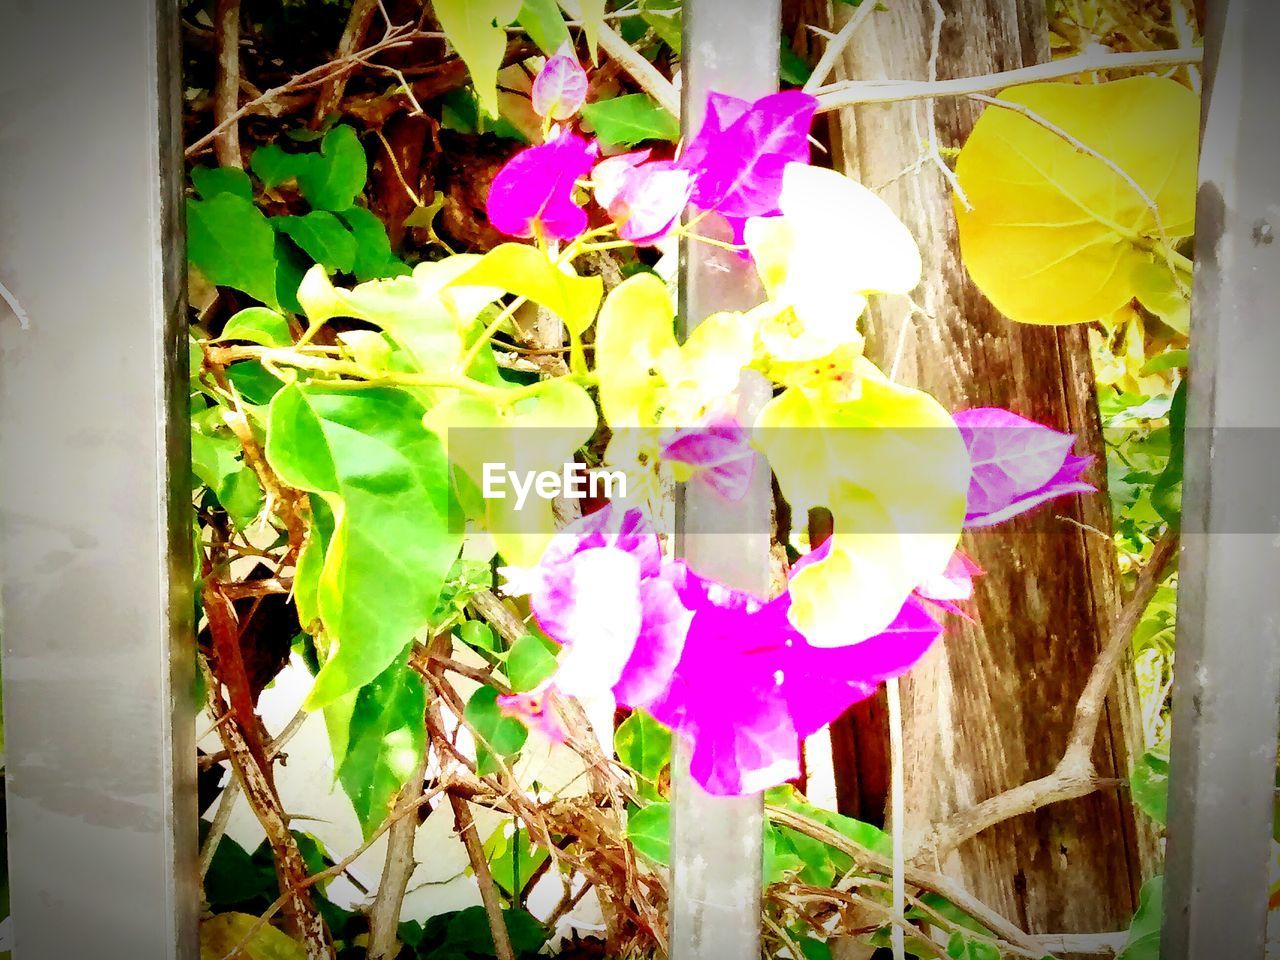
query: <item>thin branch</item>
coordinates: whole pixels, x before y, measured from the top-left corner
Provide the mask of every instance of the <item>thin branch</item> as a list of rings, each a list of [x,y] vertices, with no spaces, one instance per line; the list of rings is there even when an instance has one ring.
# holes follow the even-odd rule
[[[1179,540],[1178,533],[1168,531],[1156,544],[1151,556],[1140,572],[1134,590],[1113,619],[1106,642],[1095,663],[1077,704],[1073,723],[1062,758],[1051,774],[1012,788],[958,813],[937,826],[922,842],[913,859],[916,864],[936,864],[959,846],[992,826],[1060,801],[1087,796],[1099,788],[1103,781],[1096,777],[1091,757],[1108,692],[1138,623],[1152,599],[1177,551]]]
[[[418,818],[406,816],[397,820],[390,830],[386,858],[377,894],[370,912],[370,927],[367,960],[394,960],[400,949],[398,934],[401,910],[410,879],[417,864],[414,855],[414,846],[419,824]],[[422,796],[427,767],[427,751],[424,744],[422,760],[399,796],[398,806],[411,804]]]
[[[854,105],[961,96],[998,91],[1017,85],[1039,81],[1060,79],[1094,71],[1143,69],[1152,67],[1197,64],[1203,61],[1203,49],[1193,47],[1173,50],[1083,54],[1028,67],[984,75],[936,81],[888,80],[852,80],[829,85],[818,90],[819,112],[827,112]]]
[[[19,322],[20,328],[25,330],[30,328],[30,320],[28,315],[15,295],[2,283],[0,283],[0,297],[9,307]]]
[[[843,27],[827,45],[823,55],[803,88],[806,93],[817,94],[822,90],[823,86],[856,33],[876,8],[878,4],[874,2],[867,2],[860,5]]]
[[[362,43],[379,4],[379,0],[355,0],[351,8],[346,26],[336,49],[336,59],[343,60],[352,56]],[[313,126],[318,127],[340,104],[350,73],[342,72],[324,81],[313,114]]]
[[[240,85],[240,23],[241,19],[240,0],[216,0],[215,23],[217,55],[217,74],[214,93],[214,115],[219,131],[215,140],[215,155],[220,166],[243,169],[238,132],[238,101]]]
[[[219,121],[213,129],[189,145],[183,155],[189,159],[199,155],[210,146],[225,129],[247,115],[261,112],[276,101],[293,93],[319,86],[328,80],[368,64],[369,57],[387,50],[404,46],[424,35],[407,28],[398,28],[388,32],[380,41],[348,57],[341,57],[294,76],[283,84],[269,89],[242,105],[231,115]]]
[[[466,800],[450,792],[449,799],[454,812],[457,831],[465,846],[480,892],[494,943],[496,960],[516,960],[503,914],[499,897],[480,838]]]
[[[680,97],[673,84],[656,69],[649,61],[634,50],[619,34],[606,24],[601,23],[598,28],[599,44],[632,78],[664,108],[676,117],[680,117]],[[559,0],[559,6],[574,19],[582,20],[582,9],[579,0]]]
[[[908,864],[903,873],[906,881],[917,888],[943,897],[1004,940],[1024,950],[1036,950],[1040,947],[1036,940],[967,892],[959,885],[944,875]],[[766,803],[766,815],[775,824],[788,827],[840,851],[863,867],[887,876],[893,872],[891,859],[858,844],[839,832],[800,813]]]
[[[239,723],[234,721],[220,727],[220,735],[251,808],[265,832],[274,857],[281,891],[279,906],[289,905],[291,919],[309,960],[332,960],[333,952],[324,923],[305,885],[306,865],[289,827],[289,822],[267,771],[260,766],[243,735]],[[228,711],[220,691],[222,685],[202,660],[206,676],[208,707],[215,716]],[[237,956],[238,947],[229,956]]]
[[[307,877],[281,894],[246,932],[240,942],[221,960],[239,960],[242,950],[256,937],[258,933],[287,902],[289,898],[318,884],[341,875],[362,856],[399,820],[415,812],[445,790],[450,783],[443,780],[412,803],[399,807],[355,850],[342,860],[323,870]]]

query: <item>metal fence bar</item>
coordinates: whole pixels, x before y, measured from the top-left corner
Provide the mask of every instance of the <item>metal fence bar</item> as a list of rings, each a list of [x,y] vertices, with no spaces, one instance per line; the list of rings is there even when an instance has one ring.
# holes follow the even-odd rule
[[[106,2],[0,0],[0,277],[31,317],[28,330],[0,304],[0,562],[3,572],[4,685],[9,845],[15,954],[23,960],[188,960],[197,956],[196,805],[195,801],[190,481],[186,407],[185,265],[180,208],[179,44],[176,5],[168,0],[113,0]]]
[[[1274,460],[1274,447],[1261,456],[1225,439],[1233,429],[1252,426],[1269,445],[1280,441],[1280,322],[1280,244],[1273,241],[1280,228],[1280,122],[1275,109],[1280,41],[1280,6],[1272,0],[1221,0],[1211,4],[1206,40],[1204,128],[1196,242],[1197,257],[1184,492],[1184,542],[1180,569],[1163,953],[1166,960],[1260,960],[1264,957],[1280,694],[1280,510],[1275,474],[1258,467]],[[1214,520],[1248,504],[1257,533],[1227,533]]]
[[[710,797],[688,774],[688,752],[679,745],[675,761],[673,814],[670,953],[672,960],[745,960],[759,956],[763,807],[759,795],[738,798]],[[702,123],[708,93],[713,90],[751,100],[778,90],[780,0],[686,0],[684,7],[682,118],[685,136],[693,135]],[[761,466],[745,499],[730,505],[698,486],[682,488],[677,504],[677,551],[701,572],[731,586],[764,595],[769,587],[769,567],[771,490],[768,470]],[[714,312],[750,308],[762,299],[752,268],[734,253],[704,243],[686,242],[682,251],[681,316],[687,331]],[[747,375],[740,392],[742,422],[750,424],[769,397],[769,386],[760,377]]]

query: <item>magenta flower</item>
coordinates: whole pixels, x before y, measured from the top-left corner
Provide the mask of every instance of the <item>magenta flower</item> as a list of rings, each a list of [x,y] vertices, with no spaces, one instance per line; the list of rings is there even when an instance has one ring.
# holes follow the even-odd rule
[[[941,627],[913,597],[886,632],[847,647],[814,648],[789,624],[789,595],[768,602],[703,579],[682,563],[662,559],[656,536],[635,510],[621,515],[608,507],[568,528],[533,571],[508,572],[513,590],[528,593],[540,625],[567,648],[547,689],[585,693],[611,688],[620,704],[648,709],[692,746],[692,775],[709,793],[735,795],[766,789],[798,776],[800,742],[869,694],[885,679],[902,674],[919,660],[941,633]],[[504,709],[541,728],[544,710],[537,694],[504,701]],[[821,548],[797,567],[825,555]]]
[[[816,99],[800,91],[786,91],[751,102],[716,93],[710,95],[705,121],[697,134],[686,144],[678,163],[695,176],[691,203],[701,210],[718,212],[741,233],[741,225],[747,218],[777,214],[784,170],[789,162],[810,163],[808,136],[817,105]]]
[[[973,471],[970,483],[966,527],[973,528],[991,526],[1026,512],[1047,501],[1067,494],[1095,492],[1095,488],[1080,479],[1093,458],[1074,456],[1071,452],[1075,438],[998,408],[979,408],[955,413],[954,419],[969,450]]]
[[[840,649],[812,647],[789,623],[789,593],[767,603],[749,595],[703,580],[689,570],[681,590],[682,601],[695,611],[682,656],[663,695],[646,709],[692,744],[691,774],[704,789],[717,795],[738,795],[763,790],[799,776],[800,742],[873,693],[879,683],[908,671],[940,636],[941,628],[916,599],[909,599],[894,622],[883,633]],[[798,569],[825,556],[825,546],[802,560]]]
[[[693,175],[672,161],[648,161],[651,152],[645,150],[608,158],[600,162],[592,173],[596,199],[619,227],[619,236],[639,246],[652,246],[668,235],[688,204],[693,184]]]
[[[590,173],[598,154],[598,145],[570,132],[563,131],[545,144],[526,149],[512,158],[494,178],[487,200],[487,214],[495,228],[510,236],[526,238],[539,237],[570,241],[581,235],[588,227],[588,215],[574,200],[575,183]]]
[[[973,581],[975,577],[982,575],[983,571],[974,561],[961,551],[957,550],[942,573],[917,587],[915,592],[916,596],[927,601],[949,613],[971,620],[970,616],[958,606],[958,602],[972,599],[974,591]]]
[[[662,442],[662,459],[683,464],[691,470],[693,479],[706,484],[718,494],[730,502],[740,501],[746,494],[755,468],[757,455],[750,445],[750,434],[733,414],[719,414],[701,426],[676,430]]]
[[[588,77],[567,42],[556,55],[548,60],[535,81],[532,90],[532,107],[539,116],[556,121],[568,120],[577,114],[585,102],[588,90]]]
[[[553,685],[570,696],[581,696],[612,689],[618,701],[639,706],[658,694],[679,657],[692,613],[680,603],[675,583],[681,573],[674,562],[662,556],[659,539],[637,509],[621,513],[608,506],[573,523],[555,537],[535,569],[502,568],[508,595],[528,595],[535,617],[546,634],[563,646]]]

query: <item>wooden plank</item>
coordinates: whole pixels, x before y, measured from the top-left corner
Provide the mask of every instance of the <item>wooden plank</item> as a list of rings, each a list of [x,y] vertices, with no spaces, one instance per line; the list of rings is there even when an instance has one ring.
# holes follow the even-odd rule
[[[0,305],[0,563],[3,567],[5,718],[11,887],[16,955],[26,960],[81,959],[188,960],[197,956],[197,883],[190,499],[183,241],[180,208],[179,42],[175,5],[157,0],[113,0],[109,3],[0,1],[0,170],[0,276],[31,317],[26,330]]]
[[[951,618],[944,640],[904,680],[908,855],[934,822],[1024,782],[1049,773],[1062,755],[1072,711],[1107,632],[1118,595],[1114,549],[1103,531],[1110,529],[1108,497],[1102,492],[965,538],[963,547],[987,573],[976,582],[977,624]],[[929,106],[919,101],[848,108],[831,120],[835,166],[878,191],[917,237],[924,261],[924,280],[913,296],[927,316],[908,317],[904,303],[883,297],[872,309],[868,351],[887,371],[899,355],[898,377],[935,395],[949,409],[997,405],[1078,436],[1081,451],[1104,452],[1085,329],[1019,326],[998,313],[970,281],[960,260],[949,186],[938,167],[921,158],[929,135]],[[1032,932],[1096,932],[1127,928],[1142,879],[1156,867],[1154,836],[1122,792],[1109,791],[1059,804],[985,831],[939,865],[1003,915]],[[986,0],[982,3],[947,3],[937,65],[939,78],[981,75],[1046,60],[1050,50],[1042,0]],[[927,78],[934,18],[932,0],[904,0],[871,15],[854,39],[842,67],[849,79]],[[1142,741],[1135,690],[1132,681],[1117,683],[1093,756],[1100,777],[1124,777]],[[934,121],[942,146],[962,145],[982,107],[968,100],[937,100]],[[815,19],[842,11],[828,26],[837,30],[849,13],[841,3],[808,3]],[[1105,474],[1099,465],[1089,478],[1105,492]]]
[[[680,747],[675,763],[673,808],[670,957],[674,960],[718,960],[759,956],[763,810],[762,797],[711,798],[689,776],[687,751]],[[686,137],[701,126],[708,93],[714,90],[751,100],[778,90],[780,0],[739,0],[731,9],[720,0],[686,0],[684,14],[682,119]],[[701,573],[734,587],[765,595],[769,586],[769,566],[771,490],[767,471],[762,465],[743,501],[729,505],[699,486],[684,487],[677,502],[677,551]],[[753,307],[762,299],[750,264],[735,254],[706,244],[686,242],[682,250],[681,317],[687,331],[713,312]],[[756,375],[746,375],[741,391],[740,418],[750,424],[769,397],[769,385]]]
[[[1202,159],[1198,200],[1191,359],[1172,733],[1171,781],[1162,957],[1172,960],[1213,957],[1260,960],[1265,954],[1280,687],[1280,518],[1275,489],[1280,413],[1280,379],[1274,375],[1280,344],[1275,305],[1280,299],[1280,186],[1274,159],[1280,155],[1280,127],[1275,110],[1275,51],[1280,41],[1280,7],[1269,0],[1225,0],[1211,5],[1206,37]]]

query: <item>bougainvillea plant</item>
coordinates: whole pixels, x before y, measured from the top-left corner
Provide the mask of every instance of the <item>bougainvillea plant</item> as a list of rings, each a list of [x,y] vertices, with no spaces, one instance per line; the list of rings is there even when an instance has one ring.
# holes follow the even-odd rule
[[[285,380],[266,413],[266,458],[283,481],[310,494],[316,522],[299,557],[296,598],[323,661],[308,705],[334,712],[401,658],[410,637],[435,626],[440,599],[469,534],[489,536],[506,565],[506,594],[527,597],[538,627],[558,650],[558,666],[536,688],[499,700],[501,710],[554,737],[556,695],[613,696],[622,705],[645,709],[691,745],[694,777],[712,793],[735,794],[771,788],[799,775],[799,741],[914,664],[943,633],[942,616],[965,596],[972,567],[955,553],[962,528],[999,522],[1056,496],[1087,490],[1069,437],[997,409],[951,414],[926,393],[895,383],[863,356],[859,320],[872,294],[909,292],[920,280],[921,261],[909,233],[870,191],[837,173],[809,166],[808,134],[817,101],[795,90],[748,102],[715,93],[700,132],[671,154],[610,152],[579,125],[587,73],[565,49],[534,80],[531,103],[544,119],[544,141],[517,153],[496,176],[488,196],[488,219],[513,239],[483,256],[457,255],[349,289],[335,288],[322,264],[308,271],[296,295],[309,324],[301,343],[260,350],[262,364]],[[757,456],[766,458],[793,510],[826,507],[834,517],[834,534],[796,563],[780,596],[753,596],[717,583],[687,563],[665,556],[650,518],[663,471],[731,500],[742,495]],[[755,309],[710,317],[682,344],[676,340],[674,293],[658,275],[641,271],[605,296],[599,278],[579,274],[577,263],[592,252],[676,240],[726,245],[754,264],[767,299]],[[486,463],[556,472],[600,431],[612,434],[603,464],[632,476],[632,494],[555,532],[551,502],[523,510],[482,495]],[[563,323],[573,347],[565,374],[520,386],[498,376],[492,339],[529,300]],[[348,339],[339,359],[310,356],[305,346],[324,324],[339,317],[361,319],[382,333]],[[735,419],[734,391],[748,368],[773,380],[776,393],[753,424]],[[373,495],[363,458],[373,453],[400,466],[394,507]],[[372,523],[404,545],[391,569],[376,562],[386,545],[367,533]],[[356,391],[330,376],[349,372],[370,382]],[[583,338],[591,331],[595,363],[588,363]]]

